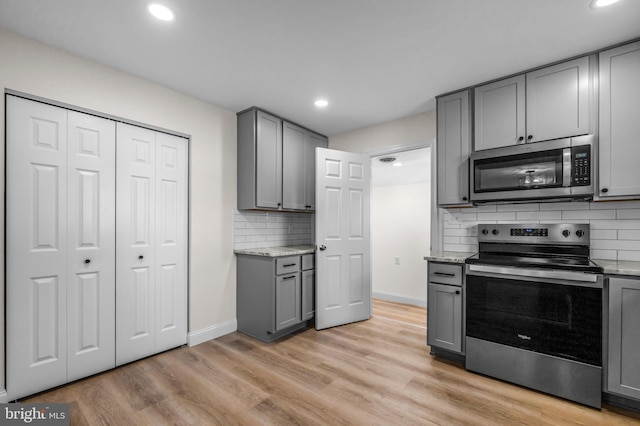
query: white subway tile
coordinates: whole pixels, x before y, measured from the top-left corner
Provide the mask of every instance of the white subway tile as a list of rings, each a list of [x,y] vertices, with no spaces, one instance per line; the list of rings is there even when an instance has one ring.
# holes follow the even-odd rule
[[[591,229],[590,232],[590,236],[591,240],[601,239],[606,240],[614,240],[618,238],[618,234],[617,230],[599,229]]]
[[[581,211],[562,211],[562,220],[599,220],[616,219],[616,210],[583,210]]]
[[[607,209],[640,209],[640,201],[634,200],[630,201],[616,201],[594,202],[590,204],[590,209],[598,209],[602,208]]]
[[[624,250],[640,250],[640,241],[632,240],[591,240],[591,247],[594,249]]]
[[[630,251],[620,250],[622,251],[618,251],[618,260],[629,261],[640,261],[640,250],[638,251]]]
[[[477,219],[478,214],[474,213],[462,213],[460,216],[460,220],[465,221],[476,221]]]
[[[589,203],[585,202],[561,202],[557,203],[540,203],[540,211],[559,210],[563,211],[568,210],[589,210]]]
[[[484,205],[476,206],[476,207],[472,209],[477,213],[488,213],[497,212],[497,205],[493,204],[486,204],[488,205]]]
[[[451,237],[455,236],[459,237],[468,235],[468,229],[466,228],[444,228],[443,231],[443,236],[447,236]]]
[[[448,236],[443,236],[443,243],[446,244],[460,244],[460,237]]]
[[[255,235],[256,234],[256,230],[248,228],[244,228],[246,229],[236,229],[234,233],[234,235],[241,236]]]
[[[591,249],[590,257],[593,259],[612,260],[617,260],[617,253],[619,253],[615,250],[607,250]]]
[[[617,232],[617,238],[621,240],[637,240],[639,241],[638,250],[640,250],[640,230],[622,230]]]
[[[461,237],[460,240],[460,244],[464,245],[468,245],[477,246],[478,244],[478,238],[476,237]]]
[[[640,220],[590,220],[591,228],[594,229],[640,229]]]
[[[532,212],[540,210],[539,204],[508,204],[504,205],[497,205],[497,212],[508,212],[512,211],[519,212]]]
[[[504,212],[502,213],[478,213],[477,218],[478,222],[483,222],[489,220],[512,221],[516,221],[516,212]]]
[[[257,248],[256,243],[250,242],[252,243],[243,242],[245,243],[240,243],[236,244],[234,248],[237,249],[248,249]]]
[[[621,209],[617,210],[617,218],[620,219],[640,219],[640,209]]]
[[[562,211],[530,211],[528,212],[522,211],[516,213],[516,219],[522,221],[553,220],[561,220],[562,215]]]

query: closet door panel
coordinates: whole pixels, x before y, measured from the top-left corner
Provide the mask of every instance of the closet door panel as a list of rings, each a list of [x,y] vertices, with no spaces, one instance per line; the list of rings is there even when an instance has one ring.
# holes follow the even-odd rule
[[[7,390],[10,400],[18,398],[65,383],[67,375],[67,286],[67,221],[67,186],[66,177],[67,157],[66,146],[67,110],[11,96],[7,96],[6,123],[6,288]]]
[[[127,124],[117,123],[117,173],[116,252],[116,366],[153,354],[155,346],[154,316],[155,312],[155,256],[154,252],[155,238],[155,194],[156,132]]]
[[[68,248],[68,382],[115,367],[115,122],[90,115],[69,111],[68,116]]]
[[[156,303],[156,353],[185,344],[187,333],[187,258],[188,170],[188,139],[161,133],[157,133],[157,157],[156,178],[157,186],[156,209],[156,255],[157,262],[156,271],[157,283],[155,299]]]

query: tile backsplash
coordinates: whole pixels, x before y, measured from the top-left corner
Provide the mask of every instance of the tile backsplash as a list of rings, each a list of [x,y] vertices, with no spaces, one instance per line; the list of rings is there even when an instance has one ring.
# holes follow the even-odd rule
[[[311,244],[313,240],[313,235],[314,214],[300,213],[245,211],[234,210],[234,249],[241,249],[271,247],[288,245]]]
[[[443,220],[443,251],[474,252],[478,250],[477,227],[478,223],[565,223],[590,223],[591,235],[591,257],[595,259],[640,261],[640,201],[617,201],[613,202],[590,202],[540,203],[501,205],[484,205],[471,208],[441,209]]]

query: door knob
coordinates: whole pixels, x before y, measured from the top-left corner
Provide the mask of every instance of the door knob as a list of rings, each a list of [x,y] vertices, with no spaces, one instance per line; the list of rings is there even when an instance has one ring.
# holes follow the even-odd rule
[[[326,246],[325,245],[321,245],[319,248],[320,251],[322,251],[326,250]]]

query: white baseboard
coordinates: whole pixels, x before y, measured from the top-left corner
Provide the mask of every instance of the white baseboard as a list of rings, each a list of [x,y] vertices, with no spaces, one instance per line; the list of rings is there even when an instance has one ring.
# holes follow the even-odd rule
[[[0,403],[8,403],[8,396],[7,391],[3,389],[3,390],[0,391]]]
[[[191,347],[203,343],[207,341],[212,340],[230,333],[237,331],[237,320],[233,320],[225,323],[220,324],[216,325],[192,332],[188,333],[188,346]]]
[[[372,297],[378,299],[395,302],[407,304],[415,306],[424,307],[426,308],[427,304],[427,301],[422,299],[417,299],[400,295],[384,292],[377,292],[372,292]]]

